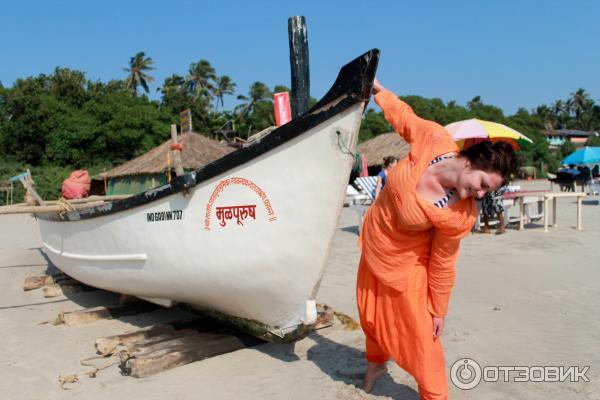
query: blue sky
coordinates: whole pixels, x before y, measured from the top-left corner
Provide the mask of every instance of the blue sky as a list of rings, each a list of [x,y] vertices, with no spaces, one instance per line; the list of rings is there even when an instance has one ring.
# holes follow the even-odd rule
[[[512,114],[520,107],[530,108],[565,98],[579,87],[585,88],[596,102],[600,102],[600,2],[583,0],[573,1],[459,1],[284,1],[112,1],[5,1],[0,29],[0,82],[9,87],[17,78],[52,72],[56,65],[84,71],[89,79],[105,81],[124,77],[129,57],[142,50],[155,61],[153,91],[172,73],[185,74],[191,62],[207,58],[220,75],[229,75],[237,85],[237,94],[246,94],[252,81],[261,81],[272,87],[277,84],[289,85],[290,77],[287,18],[294,15],[304,15],[307,20],[311,70],[311,96],[320,98],[335,79],[340,66],[374,46],[383,52],[378,73],[382,83],[400,95],[416,94],[464,104],[476,95]],[[235,98],[225,98],[225,108],[235,105]]]

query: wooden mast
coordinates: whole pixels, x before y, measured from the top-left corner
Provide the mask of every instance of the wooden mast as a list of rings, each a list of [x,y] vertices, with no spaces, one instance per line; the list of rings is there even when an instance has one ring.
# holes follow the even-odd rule
[[[290,53],[291,79],[291,106],[292,120],[308,111],[310,91],[309,64],[308,43],[305,16],[293,16],[288,19],[288,29]]]

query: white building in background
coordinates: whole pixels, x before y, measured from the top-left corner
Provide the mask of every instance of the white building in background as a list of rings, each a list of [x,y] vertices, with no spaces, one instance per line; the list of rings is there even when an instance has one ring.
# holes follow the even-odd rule
[[[575,145],[575,147],[583,147],[590,137],[600,136],[599,132],[591,131],[585,131],[569,129],[561,129],[559,130],[545,130],[544,133],[548,142],[550,149],[556,149],[566,142],[569,141]]]

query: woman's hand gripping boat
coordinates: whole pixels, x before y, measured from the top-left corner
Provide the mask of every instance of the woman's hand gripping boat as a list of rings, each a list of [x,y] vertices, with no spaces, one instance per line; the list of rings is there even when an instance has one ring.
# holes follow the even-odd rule
[[[330,91],[305,114],[274,130],[266,136],[198,170],[178,177],[170,183],[127,198],[88,208],[64,212],[36,213],[43,243],[49,258],[63,272],[88,285],[165,304],[184,303],[270,341],[287,342],[299,339],[308,333],[317,316],[315,300],[339,217],[354,157],[362,114],[369,100],[380,51],[373,49],[343,67]]]

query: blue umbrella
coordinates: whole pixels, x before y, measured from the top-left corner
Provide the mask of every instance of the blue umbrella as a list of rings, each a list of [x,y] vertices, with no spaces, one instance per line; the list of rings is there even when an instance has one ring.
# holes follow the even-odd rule
[[[562,165],[568,165],[572,164],[576,165],[597,163],[600,162],[600,147],[589,147],[587,146],[572,153],[562,160]]]

